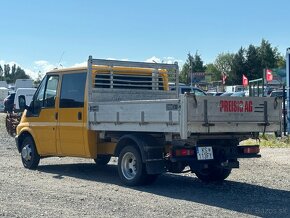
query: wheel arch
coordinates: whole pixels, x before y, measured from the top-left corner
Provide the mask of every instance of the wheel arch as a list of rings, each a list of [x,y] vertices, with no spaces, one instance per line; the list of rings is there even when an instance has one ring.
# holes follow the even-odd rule
[[[31,138],[33,141],[35,145],[36,148],[36,143],[34,138],[33,133],[32,133],[27,129],[26,129],[22,131],[21,132],[17,137],[17,148],[20,154],[21,150],[21,146],[23,141],[25,137],[31,137]]]
[[[119,140],[116,147],[115,152],[114,151],[115,156],[119,156],[119,155],[121,151],[125,146],[130,145],[134,146],[140,151],[142,162],[145,164],[147,173],[150,174],[158,174],[162,173],[166,171],[165,167],[164,154],[164,147],[161,142],[160,142],[154,137],[148,134],[139,133],[141,134],[136,133],[138,134],[131,134],[123,135]]]
[[[146,158],[146,154],[144,150],[145,145],[146,145],[144,141],[140,138],[145,135],[142,134],[125,134],[127,135],[123,135],[119,140],[115,149],[114,155],[118,157],[123,148],[129,145],[136,147],[140,152],[142,160],[142,162],[145,162]]]

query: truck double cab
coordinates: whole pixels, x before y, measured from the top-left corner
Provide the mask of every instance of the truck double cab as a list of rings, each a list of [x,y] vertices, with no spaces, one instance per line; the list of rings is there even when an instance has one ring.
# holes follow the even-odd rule
[[[279,99],[258,97],[230,97],[198,96],[193,93],[179,94],[178,64],[165,64],[93,59],[90,55],[87,67],[56,70],[47,73],[37,90],[30,105],[26,107],[25,102],[19,102],[22,109],[26,109],[17,128],[16,144],[25,168],[36,169],[41,158],[55,156],[64,156],[90,158],[100,165],[104,165],[108,163],[111,157],[118,157],[118,173],[121,180],[125,185],[130,186],[153,183],[160,174],[167,172],[181,173],[189,170],[203,181],[222,181],[230,175],[232,168],[239,168],[238,158],[259,157],[259,146],[240,146],[239,141],[250,138],[257,138],[260,132],[274,132],[281,133],[281,103]],[[174,80],[176,86],[175,91],[169,90],[168,79]]]

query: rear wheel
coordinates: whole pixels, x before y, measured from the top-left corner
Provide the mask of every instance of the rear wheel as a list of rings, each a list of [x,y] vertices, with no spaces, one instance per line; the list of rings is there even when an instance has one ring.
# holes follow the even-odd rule
[[[32,170],[36,169],[39,163],[40,159],[40,157],[37,151],[33,140],[30,136],[26,136],[23,141],[22,143],[21,150],[21,157],[23,165],[25,168],[32,169]]]
[[[211,182],[222,181],[226,179],[230,174],[231,173],[231,169],[228,169],[215,166],[209,166],[209,168],[200,170],[201,171],[195,172],[195,173],[197,177],[201,180],[205,182]]]
[[[118,172],[121,180],[125,185],[132,186],[148,184],[151,184],[157,179],[158,175],[148,175],[145,168],[145,164],[142,162],[141,155],[138,149],[137,149],[133,146],[130,145],[125,147],[121,150],[118,160]]]
[[[95,159],[94,160],[97,165],[107,165],[109,162],[111,158],[111,155],[97,155],[97,158]]]

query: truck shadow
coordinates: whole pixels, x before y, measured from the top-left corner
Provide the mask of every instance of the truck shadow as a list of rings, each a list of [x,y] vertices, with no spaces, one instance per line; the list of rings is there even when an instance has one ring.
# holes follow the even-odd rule
[[[157,195],[203,204],[226,209],[237,212],[256,216],[267,217],[280,216],[284,217],[289,215],[290,195],[290,191],[281,190],[240,182],[227,180],[222,183],[210,184],[203,183],[195,177],[183,175],[169,174],[169,173],[160,176],[158,180],[152,185],[148,186],[132,187],[132,189]],[[97,166],[93,163],[78,163],[76,164],[46,165],[41,165],[37,168],[40,172],[51,173],[55,179],[61,179],[65,177],[74,177],[80,179],[104,183],[114,184],[119,186],[123,186],[119,179],[116,165]]]

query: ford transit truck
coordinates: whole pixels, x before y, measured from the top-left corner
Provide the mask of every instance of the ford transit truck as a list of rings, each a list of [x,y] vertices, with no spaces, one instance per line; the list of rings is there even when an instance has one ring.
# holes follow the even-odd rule
[[[179,68],[177,63],[171,64],[94,59],[90,56],[86,67],[80,68],[57,69],[47,73],[37,90],[30,105],[26,106],[25,99],[19,99],[19,107],[24,110],[20,123],[17,127],[16,144],[25,168],[36,169],[42,158],[54,156],[63,157],[79,157],[92,159],[99,165],[105,165],[109,162],[111,157],[118,157],[117,168],[120,179],[123,184],[130,186],[149,184],[155,181],[159,174],[168,172],[177,173],[190,172],[195,173],[198,178],[205,182],[222,181],[229,176],[233,168],[239,168],[239,158],[247,158],[260,157],[258,145],[251,146],[239,145],[240,141],[250,138],[258,139],[259,133],[274,132],[281,136],[281,102],[277,98],[255,97],[229,97],[201,96],[188,92],[182,94],[178,93],[179,87]],[[169,89],[169,80],[177,87],[173,90]]]

